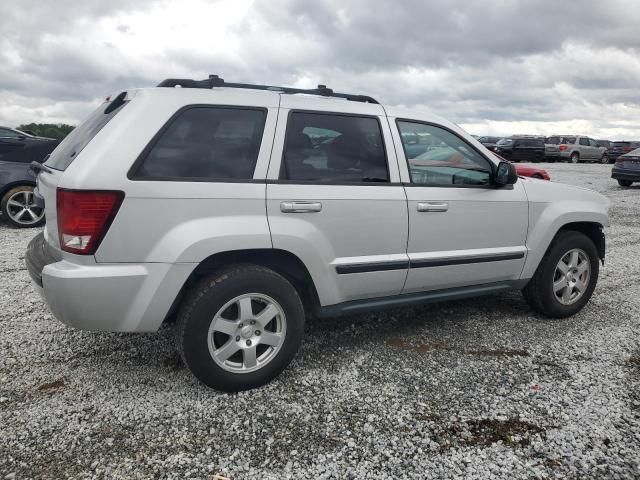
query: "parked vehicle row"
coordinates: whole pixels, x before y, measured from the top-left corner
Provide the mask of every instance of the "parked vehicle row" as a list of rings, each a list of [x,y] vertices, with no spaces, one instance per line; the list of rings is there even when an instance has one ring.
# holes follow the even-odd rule
[[[560,161],[575,163],[586,162],[613,163],[618,156],[640,147],[640,142],[626,141],[611,142],[606,140],[596,140],[589,137],[577,135],[557,135],[549,137],[529,136],[515,136],[502,138],[485,136],[477,138],[485,146],[511,161],[519,162],[524,161],[536,162],[547,161],[551,162]]]
[[[37,192],[44,199],[47,217],[46,229],[30,242],[25,258],[27,270],[55,316],[67,325],[90,330],[140,332],[157,330],[167,318],[177,317],[176,342],[185,364],[204,384],[230,392],[256,387],[276,377],[291,361],[302,342],[306,314],[330,316],[481,295],[513,289],[521,290],[532,309],[548,317],[566,317],[581,311],[593,293],[605,251],[604,227],[608,226],[608,199],[585,189],[517,176],[515,166],[496,157],[457,125],[433,115],[398,107],[384,107],[371,97],[336,93],[323,86],[310,90],[228,83],[213,75],[206,80],[170,79],[153,88],[126,91],[104,104],[68,136],[40,169]]]

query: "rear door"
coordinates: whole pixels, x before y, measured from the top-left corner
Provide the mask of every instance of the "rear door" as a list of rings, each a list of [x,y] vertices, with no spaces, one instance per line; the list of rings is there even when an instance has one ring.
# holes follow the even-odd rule
[[[322,306],[358,299],[399,294],[405,281],[408,264],[406,248],[408,226],[406,196],[399,179],[399,173],[388,124],[382,106],[361,102],[283,95],[267,182],[267,211],[273,246],[293,253],[307,266],[316,286]],[[407,138],[408,148],[418,151],[426,148],[418,136]]]
[[[590,146],[588,137],[579,137],[579,146],[580,158],[583,160],[592,160],[594,157],[594,153],[592,148]]]
[[[530,161],[530,150],[523,139],[514,139],[513,144],[513,154],[512,159],[519,162],[522,161]]]

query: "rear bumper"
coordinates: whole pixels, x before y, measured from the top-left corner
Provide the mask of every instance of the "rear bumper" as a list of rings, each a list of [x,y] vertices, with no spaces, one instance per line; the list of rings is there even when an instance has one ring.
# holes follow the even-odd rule
[[[616,179],[627,180],[635,182],[640,182],[640,170],[627,169],[614,167],[611,174],[611,178]]]
[[[155,263],[127,264],[100,264],[82,265],[63,260],[52,261],[51,257],[43,261],[38,252],[47,248],[43,237],[39,234],[30,244],[25,259],[30,274],[35,284],[39,287],[49,308],[55,317],[64,324],[83,330],[123,332],[139,332],[154,331],[159,328],[189,275],[196,264],[175,264]]]

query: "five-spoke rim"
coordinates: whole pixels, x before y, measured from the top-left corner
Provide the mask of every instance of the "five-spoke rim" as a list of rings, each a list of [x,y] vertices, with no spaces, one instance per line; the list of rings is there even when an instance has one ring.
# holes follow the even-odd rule
[[[575,303],[583,296],[589,285],[591,272],[591,266],[589,258],[583,250],[575,248],[569,251],[562,256],[557,265],[554,273],[553,284],[553,292],[559,302],[564,305],[570,305]]]
[[[263,367],[274,358],[282,346],[286,333],[286,318],[282,307],[272,298],[266,295],[257,293],[249,293],[235,297],[224,305],[215,315],[210,324],[208,334],[208,346],[210,354],[215,363],[225,370],[234,373],[246,373],[254,371]]]
[[[23,190],[15,193],[7,200],[7,212],[10,218],[17,223],[25,225],[34,224],[40,221],[43,217],[44,213],[44,208],[37,206],[34,202],[34,195],[32,191]]]

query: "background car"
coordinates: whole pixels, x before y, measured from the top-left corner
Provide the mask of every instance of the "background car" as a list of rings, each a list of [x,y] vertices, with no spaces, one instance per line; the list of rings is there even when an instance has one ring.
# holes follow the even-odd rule
[[[527,177],[536,178],[546,180],[551,180],[549,173],[545,170],[539,167],[529,166],[531,165],[516,164],[515,166],[517,174],[520,176]],[[504,157],[494,152],[494,156],[503,161],[507,161]]]
[[[6,161],[26,163],[33,161],[40,161],[54,149],[60,142],[59,140],[31,135],[25,132],[5,127],[0,127],[0,161]]]
[[[32,136],[16,130],[0,127],[0,208],[2,212],[2,217],[10,224],[16,227],[33,227],[42,225],[44,221],[44,208],[35,204],[33,190],[35,186],[35,176],[30,167],[31,161],[43,162],[47,155],[58,145],[59,141],[52,139]]]
[[[541,138],[525,137],[509,137],[498,140],[494,151],[506,159],[515,162],[525,161],[540,162],[544,160],[545,154],[545,146],[544,142]]]
[[[569,161],[572,163],[576,163],[589,161],[594,162],[609,163],[609,156],[607,148],[599,145],[597,141],[591,138],[584,136],[578,136],[572,135],[570,136],[552,136],[547,138],[546,144],[553,145],[558,145],[559,156],[562,161]]]
[[[549,162],[555,162],[560,160],[560,156],[559,145],[550,140],[551,136],[544,139],[545,147],[545,160]]]
[[[497,143],[502,137],[496,136],[481,136],[477,138],[479,142],[483,144],[484,146],[490,150],[493,150]]]
[[[551,179],[547,171],[541,168],[525,165],[517,164],[516,167],[517,174],[520,176],[549,180]]]
[[[636,141],[614,141],[608,150],[608,154],[610,159],[615,162],[618,157],[622,155],[626,154],[640,147],[640,142]]]
[[[608,140],[597,139],[596,141],[598,145],[599,145],[608,149],[611,147],[612,142]]]
[[[620,186],[625,187],[631,186],[633,182],[640,182],[640,148],[636,148],[636,149],[626,153],[617,157],[615,164],[612,170],[612,178],[617,180]]]

